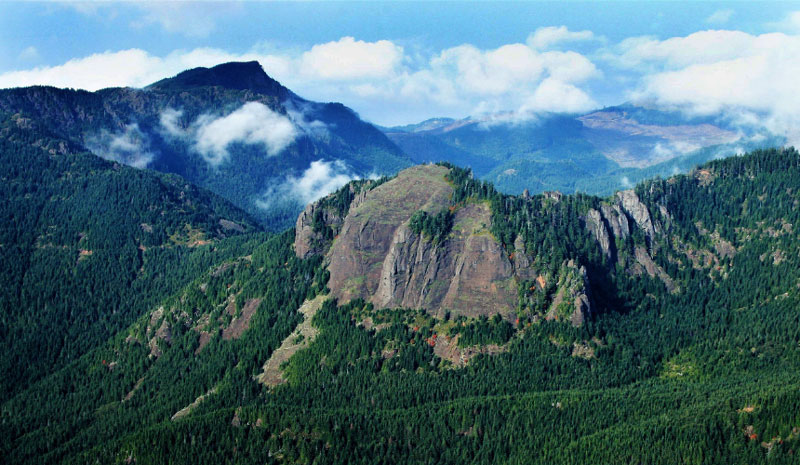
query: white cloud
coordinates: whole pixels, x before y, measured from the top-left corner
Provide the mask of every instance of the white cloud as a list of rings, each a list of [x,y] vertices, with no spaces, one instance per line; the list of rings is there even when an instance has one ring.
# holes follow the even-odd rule
[[[589,59],[578,53],[570,51],[564,52],[546,52],[541,55],[544,61],[544,65],[548,72],[550,78],[556,79],[566,83],[582,83],[596,77],[600,77],[601,73]]]
[[[270,208],[277,203],[296,202],[304,204],[310,203],[335,191],[349,182],[360,178],[341,160],[332,161],[316,160],[299,176],[288,176],[282,181],[268,189],[259,201],[255,204],[261,208]]]
[[[597,105],[579,85],[601,75],[594,64],[583,55],[570,51],[565,52],[557,51],[541,52],[528,45],[518,43],[505,45],[496,49],[482,50],[469,44],[447,49],[431,59],[427,68],[403,77],[402,87],[399,93],[404,99],[415,98],[451,109],[451,114],[466,113],[478,116],[487,113],[506,112],[498,118],[493,118],[494,122],[517,122],[522,119],[533,119],[538,112],[567,112],[587,110]],[[385,91],[388,99],[398,94],[389,86]]]
[[[522,44],[509,44],[494,50],[482,51],[472,45],[463,45],[445,50],[437,57],[432,60],[431,67],[444,78],[452,77],[461,88],[471,93],[482,95],[504,95],[514,88],[527,83],[536,81],[544,71],[544,63],[540,55],[530,48]]]
[[[324,79],[338,80],[378,78],[382,78],[393,75],[403,58],[403,48],[387,40],[380,40],[376,42],[367,42],[356,40],[352,37],[344,37],[337,41],[314,45],[311,49],[300,56],[298,65],[300,72],[308,76]]]
[[[308,118],[315,104],[311,102],[298,102],[288,100],[282,103],[286,111],[286,115],[275,112],[260,102],[248,102],[235,111],[225,116],[201,115],[192,123],[182,121],[184,111],[166,107],[159,115],[161,133],[169,137],[181,139],[213,166],[218,166],[229,158],[228,147],[235,143],[263,145],[268,156],[274,156],[289,145],[302,133],[316,137],[325,137],[328,133],[327,127],[323,122]]]
[[[578,112],[587,111],[597,107],[598,105],[588,94],[571,84],[566,83],[553,78],[543,80],[536,90],[523,104],[518,111],[523,115],[534,114],[544,112]]]
[[[208,163],[216,167],[229,157],[228,146],[234,143],[253,144],[263,144],[269,156],[276,155],[294,141],[298,134],[296,127],[287,117],[273,111],[263,104],[256,102],[248,102],[238,109],[226,116],[216,118],[209,116],[200,117],[196,123],[196,138],[194,146],[195,150],[203,156]]]
[[[154,81],[163,77],[164,60],[150,55],[146,52],[136,49],[131,49],[118,52],[107,52],[91,55],[87,57],[73,59],[61,65],[46,67],[38,67],[30,70],[6,72],[0,75],[0,87],[19,87],[33,85],[49,85],[59,87],[68,87],[95,90],[114,85],[142,86]]]
[[[664,40],[660,40],[649,37],[634,37],[623,40],[617,48],[616,53],[620,64],[627,67],[638,68],[648,65],[655,65],[665,67],[674,68],[734,58],[751,49],[754,36],[740,31],[718,30],[708,30],[694,33],[684,37],[676,37]]]
[[[288,183],[291,187],[292,192],[305,203],[316,200],[338,189],[347,183],[354,179],[359,179],[356,175],[352,174],[344,162],[338,160],[333,162],[327,162],[322,160],[318,160],[311,163],[309,168],[305,170],[300,177],[288,177]]]
[[[128,124],[120,133],[111,133],[105,130],[97,135],[87,137],[86,146],[94,153],[103,158],[139,168],[144,168],[153,160],[154,155],[150,150],[149,138],[140,129],[137,123]]]
[[[800,73],[800,36],[775,33],[752,35],[737,31],[705,31],[666,40],[642,39],[624,41],[622,59],[629,64],[642,65],[647,71],[636,90],[629,95],[634,101],[654,103],[659,106],[677,108],[693,114],[711,114],[723,112],[741,124],[762,126],[774,133],[786,136],[792,144],[800,143],[800,114],[796,111],[800,104],[800,95],[797,91],[797,77]]]
[[[585,56],[571,51],[543,51],[521,43],[507,44],[494,49],[483,49],[467,44],[442,50],[425,57],[418,54],[409,56],[402,47],[390,41],[367,42],[345,37],[339,40],[316,45],[304,51],[269,53],[263,47],[237,54],[214,48],[199,48],[188,51],[176,51],[164,56],[156,56],[139,49],[109,51],[71,60],[63,64],[0,74],[0,87],[47,85],[95,90],[115,86],[142,87],[190,68],[201,66],[207,67],[230,61],[259,61],[267,73],[304,97],[320,101],[341,101],[356,108],[368,119],[384,124],[398,122],[391,119],[427,118],[431,111],[452,116],[464,116],[482,111],[516,110],[535,96],[538,102],[547,97],[543,93],[549,90],[575,89],[584,95],[589,95],[584,83],[601,75],[595,64]],[[554,111],[572,111],[576,106],[573,98],[561,109],[552,97],[547,107]]]
[[[707,23],[712,24],[724,24],[728,22],[734,14],[734,10],[730,9],[719,9],[710,15],[706,20]]]
[[[543,27],[539,28],[528,37],[527,43],[532,47],[536,49],[543,50],[551,47],[559,43],[566,42],[584,41],[591,40],[595,38],[594,34],[590,30],[576,31],[571,31],[565,26],[557,27]]]

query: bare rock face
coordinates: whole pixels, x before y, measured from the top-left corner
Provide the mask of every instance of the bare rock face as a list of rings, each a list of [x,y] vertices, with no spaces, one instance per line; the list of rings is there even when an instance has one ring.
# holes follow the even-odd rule
[[[614,237],[624,240],[630,233],[630,225],[627,217],[618,204],[611,206],[605,204],[601,206],[602,217],[608,222]]]
[[[513,261],[514,272],[520,279],[529,280],[535,279],[540,274],[533,267],[533,260],[527,253],[525,249],[525,245],[522,237],[518,235],[514,243]]]
[[[571,324],[576,327],[582,326],[586,319],[592,314],[591,295],[588,274],[585,267],[581,266],[579,270],[579,275],[583,285],[579,292],[575,296],[574,305],[575,307],[570,319]]]
[[[312,255],[321,254],[326,253],[330,243],[318,232],[314,230],[314,222],[315,216],[319,215],[322,223],[337,230],[337,232],[344,220],[335,211],[325,208],[317,201],[306,206],[304,210],[298,217],[295,228],[295,252],[298,257],[304,259]],[[354,204],[361,194],[353,200]]]
[[[642,229],[646,236],[651,239],[655,237],[656,234],[661,232],[660,224],[654,223],[646,205],[641,202],[635,191],[631,190],[617,192],[617,196],[623,210],[630,216],[640,229]]]
[[[635,257],[637,262],[642,266],[643,266],[648,275],[652,277],[658,277],[664,284],[669,292],[675,293],[679,290],[677,286],[669,275],[657,264],[652,259],[645,248],[641,246],[637,246],[635,249]]]
[[[530,264],[523,251],[517,266],[512,260],[516,254],[508,254],[489,232],[491,221],[491,209],[487,203],[468,204],[455,210],[452,229],[447,239],[438,243],[412,231],[408,225],[411,216],[419,209],[434,214],[448,207],[452,188],[445,178],[448,168],[434,165],[412,167],[400,173],[396,178],[369,191],[354,200],[328,255],[330,276],[329,287],[341,303],[356,298],[363,298],[379,308],[392,307],[423,308],[433,314],[444,314],[447,310],[457,315],[475,316],[499,314],[508,315],[516,309],[517,283],[515,267]]]
[[[587,214],[585,219],[586,225],[589,230],[598,242],[606,258],[610,260],[613,258],[612,255],[611,243],[612,239],[607,228],[602,214],[597,209],[590,209]]]
[[[555,296],[551,303],[545,318],[549,320],[569,320],[573,326],[581,326],[590,315],[592,311],[590,285],[586,267],[578,266],[572,259],[562,264],[558,274]]]
[[[648,239],[655,253],[657,249],[656,239],[668,229],[671,216],[664,206],[658,207],[661,218],[667,223],[666,227],[657,220],[653,219],[647,207],[638,197],[633,190],[617,192],[615,199],[616,203],[609,204],[603,204],[599,211],[595,209],[590,209],[584,218],[587,229],[595,238],[603,252],[610,260],[627,268],[629,272],[638,275],[645,273],[652,277],[656,277],[662,281],[670,292],[678,292],[679,288],[674,281],[653,259],[647,247],[638,245],[630,249],[617,251],[616,246],[617,240],[625,241],[631,234],[634,228],[639,228]]]
[[[314,254],[314,248],[312,244],[316,235],[313,230],[313,221],[315,210],[319,205],[315,202],[307,205],[303,212],[298,217],[295,228],[295,241],[294,245],[296,255],[300,258],[304,259]]]
[[[487,204],[473,204],[460,209],[456,213],[452,235],[447,241],[437,245],[410,230],[406,224],[401,225],[395,233],[390,250],[383,263],[378,288],[372,300],[375,305],[381,307],[395,307],[424,308],[436,314],[450,310],[460,315],[474,316],[498,313],[507,315],[515,309],[516,283],[512,265],[499,244],[488,234],[485,225],[491,220],[491,212]]]
[[[371,301],[378,289],[385,261],[390,253],[393,243],[402,244],[406,237],[401,229],[414,213],[420,209],[436,214],[443,206],[448,205],[452,189],[445,179],[448,168],[435,165],[419,165],[403,171],[394,179],[367,192],[363,200],[352,204],[338,237],[334,242],[328,254],[330,277],[329,285],[340,302],[346,302],[357,296]]]

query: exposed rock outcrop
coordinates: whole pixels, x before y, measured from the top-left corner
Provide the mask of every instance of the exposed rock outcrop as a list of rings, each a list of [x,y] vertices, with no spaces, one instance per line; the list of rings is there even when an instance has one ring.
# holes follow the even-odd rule
[[[635,249],[635,257],[637,262],[642,266],[649,276],[654,277],[658,277],[665,285],[669,292],[677,292],[678,288],[670,276],[658,265],[652,259],[645,248],[641,246],[637,246]]]
[[[309,204],[299,216],[296,222],[295,251],[298,257],[302,258],[306,258],[312,255],[325,253],[330,244],[320,232],[314,230],[314,224],[315,216],[320,215],[320,219],[324,224],[338,226],[342,224],[343,220],[336,213],[325,208],[318,203],[314,202]]]
[[[581,326],[592,312],[590,284],[586,268],[582,266],[578,266],[572,259],[563,264],[558,274],[555,296],[549,307],[545,318],[549,320],[569,320],[573,326]]]
[[[369,300],[376,292],[382,273],[383,263],[390,251],[392,243],[403,238],[402,231],[398,231],[417,210],[424,210],[430,212],[437,211],[447,204],[453,188],[443,179],[448,169],[434,165],[425,165],[411,168],[402,172],[394,179],[367,192],[364,200],[351,207],[339,234],[328,254],[330,277],[329,287],[340,301],[348,301],[358,296]]]
[[[332,221],[338,233],[326,255],[331,293],[341,303],[360,297],[380,308],[402,307],[424,309],[432,314],[442,316],[447,313],[472,317],[499,314],[512,320],[519,304],[519,286],[523,281],[538,283],[540,293],[546,284],[557,285],[556,299],[560,299],[552,308],[554,318],[580,325],[592,311],[587,270],[571,261],[565,263],[560,277],[545,278],[534,268],[534,258],[527,253],[523,237],[517,236],[512,248],[507,249],[491,234],[492,212],[488,202],[470,202],[453,207],[450,200],[454,189],[446,179],[448,168],[436,165],[421,165],[402,171],[396,178],[355,196],[345,217],[326,216],[318,210],[322,201],[309,206],[297,220],[295,252],[302,257],[321,252],[312,224],[321,218]],[[446,235],[436,240],[409,227],[411,217],[420,210],[434,216],[446,208],[450,208],[453,226]],[[610,250],[612,238],[601,213],[597,210],[592,216],[598,226],[603,228]],[[627,224],[626,216],[621,212],[614,225]],[[553,194],[551,200],[559,201],[560,194]]]
[[[677,292],[679,289],[672,278],[654,261],[646,246],[639,245],[633,246],[625,251],[616,251],[616,245],[618,241],[624,242],[634,233],[634,228],[638,228],[644,235],[649,246],[657,250],[657,239],[665,232],[667,228],[651,216],[649,209],[639,198],[633,190],[618,192],[614,198],[614,203],[601,205],[600,209],[590,209],[584,218],[586,227],[596,240],[599,246],[610,263],[620,264],[628,269],[632,274],[641,274],[646,272],[649,276],[659,278],[665,285],[670,292]],[[668,222],[672,220],[665,206],[660,206],[659,211],[661,218]]]
[[[609,233],[604,217],[597,209],[590,209],[587,214],[586,219],[586,223],[587,227],[597,240],[604,254],[609,261],[613,259],[611,243],[613,239]]]
[[[424,308],[434,314],[448,311],[471,316],[512,313],[516,305],[516,284],[513,265],[500,244],[489,233],[491,212],[487,204],[470,204],[456,210],[451,233],[446,240],[438,244],[409,229],[408,223],[412,215],[419,210],[435,213],[448,206],[452,188],[445,179],[448,168],[435,165],[424,165],[405,170],[394,179],[364,194],[353,202],[339,234],[328,255],[331,292],[341,301],[348,301],[359,296],[380,307]]]
[[[458,210],[455,216],[453,232],[448,240],[438,245],[411,231],[405,223],[396,230],[388,255],[383,262],[380,279],[372,301],[379,307],[391,307],[424,308],[436,313],[442,313],[447,309],[463,315],[473,316],[500,313],[506,316],[515,309],[516,286],[513,267],[502,248],[488,233],[486,226],[491,220],[491,213],[487,204],[472,204]]]
[[[630,235],[630,224],[627,217],[618,204],[611,206],[603,204],[601,207],[602,216],[610,227],[614,237],[624,240]]]
[[[656,236],[656,233],[661,233],[661,228],[660,224],[654,222],[647,207],[639,198],[633,190],[618,191],[616,195],[623,210],[630,216],[640,229],[644,232],[646,237],[651,240]]]

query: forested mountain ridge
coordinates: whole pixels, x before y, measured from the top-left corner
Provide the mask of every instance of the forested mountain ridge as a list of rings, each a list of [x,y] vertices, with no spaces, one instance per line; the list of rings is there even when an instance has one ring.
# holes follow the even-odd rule
[[[0,451],[9,463],[375,463],[653,463],[795,464],[800,438],[800,279],[795,228],[800,217],[800,155],[793,149],[760,151],[707,164],[686,175],[651,180],[607,198],[553,193],[509,197],[451,164],[417,166],[390,178],[354,182],[308,207],[297,219],[297,228],[271,237],[258,233],[219,241],[239,241],[223,259],[205,266],[104,343],[0,405]],[[500,283],[513,284],[512,301],[489,300]],[[446,298],[451,285],[470,302]],[[494,268],[501,276],[469,272]],[[261,376],[277,367],[277,376]]]
[[[37,124],[18,115],[3,115],[0,132],[0,196],[3,200],[0,210],[0,277],[0,306],[3,310],[0,326],[1,367],[0,398],[4,400],[27,384],[65,365],[127,326],[149,306],[166,296],[213,258],[212,247],[229,248],[221,243],[228,237],[250,234],[261,230],[254,220],[226,201],[175,176],[142,171],[101,159],[49,133]]]
[[[229,200],[272,230],[278,231],[288,227],[306,202],[332,181],[341,183],[349,179],[392,173],[411,164],[407,156],[378,130],[342,104],[312,102],[298,96],[268,76],[257,62],[221,64],[212,68],[195,68],[143,88],[109,88],[93,92],[40,86],[0,90],[0,113],[35,122],[51,134],[104,158],[137,167],[176,174]]]

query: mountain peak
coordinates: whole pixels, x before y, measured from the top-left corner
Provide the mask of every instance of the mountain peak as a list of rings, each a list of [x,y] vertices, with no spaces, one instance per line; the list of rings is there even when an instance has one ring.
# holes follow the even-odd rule
[[[200,67],[191,69],[180,73],[174,77],[161,80],[148,87],[152,89],[165,90],[184,90],[190,88],[213,86],[218,86],[230,89],[241,90],[252,90],[263,94],[274,95],[284,98],[289,94],[288,90],[277,81],[269,77],[257,61],[235,62],[224,63],[210,68]]]

